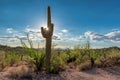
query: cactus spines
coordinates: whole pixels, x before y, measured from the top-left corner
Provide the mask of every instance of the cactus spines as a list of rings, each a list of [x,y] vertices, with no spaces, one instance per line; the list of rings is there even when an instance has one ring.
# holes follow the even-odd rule
[[[47,29],[42,27],[41,26],[41,31],[42,35],[46,40],[46,69],[48,73],[50,70],[50,64],[51,52],[51,48],[52,38],[54,27],[53,23],[51,23],[51,11],[49,6],[48,5],[47,12]]]

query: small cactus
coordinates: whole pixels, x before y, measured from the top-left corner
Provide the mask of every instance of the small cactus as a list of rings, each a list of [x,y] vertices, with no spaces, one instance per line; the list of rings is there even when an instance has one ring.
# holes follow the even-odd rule
[[[52,38],[54,27],[54,26],[51,22],[51,11],[49,6],[48,5],[47,12],[47,29],[42,27],[41,26],[41,31],[42,35],[46,40],[46,69],[48,73],[50,70],[50,66],[51,52],[51,48]]]

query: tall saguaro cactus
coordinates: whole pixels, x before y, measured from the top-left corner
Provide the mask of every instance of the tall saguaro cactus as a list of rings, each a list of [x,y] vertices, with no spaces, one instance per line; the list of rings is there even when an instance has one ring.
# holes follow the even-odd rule
[[[51,52],[51,48],[52,38],[54,27],[53,23],[51,23],[51,13],[50,6],[48,6],[47,11],[47,29],[42,27],[41,26],[41,31],[42,35],[46,40],[46,67],[48,73],[50,70],[50,64]]]

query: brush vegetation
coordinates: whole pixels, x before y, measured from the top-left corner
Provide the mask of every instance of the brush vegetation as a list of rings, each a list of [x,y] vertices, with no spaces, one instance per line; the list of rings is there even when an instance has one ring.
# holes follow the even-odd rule
[[[79,71],[82,70],[87,70],[96,67],[105,67],[117,65],[120,65],[120,48],[116,47],[112,47],[99,49],[92,49],[90,46],[90,44],[88,40],[85,44],[81,45],[74,46],[74,49],[68,49],[62,50],[52,49],[51,55],[50,66],[50,72],[53,73],[58,73],[66,69],[66,67],[74,68]],[[1,45],[0,48],[0,71],[2,71],[5,67],[12,66],[19,65],[20,62],[24,62],[28,65],[32,67],[34,70],[34,72],[38,72],[37,73],[45,71],[45,61],[46,55],[45,57],[45,52],[44,50],[39,48],[39,44],[38,47],[38,49],[35,49],[34,50],[32,41],[31,41],[28,36],[28,40],[29,46],[22,40],[20,40],[22,45],[23,46],[16,49],[17,48],[6,47]],[[22,51],[19,51],[20,50]],[[22,53],[23,52],[25,53]]]

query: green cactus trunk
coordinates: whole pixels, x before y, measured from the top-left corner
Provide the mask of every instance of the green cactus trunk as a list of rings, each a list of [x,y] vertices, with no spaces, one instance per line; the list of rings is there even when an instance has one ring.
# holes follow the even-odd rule
[[[50,65],[51,53],[51,42],[52,42],[51,38],[46,38],[46,68],[48,73],[50,70]]]
[[[51,13],[50,8],[48,5],[47,14],[47,19],[48,17],[47,22],[47,27],[48,29],[41,27],[41,32],[43,37],[46,38],[46,69],[49,74],[50,71],[50,66],[51,52],[51,48],[52,38],[53,32],[54,28],[53,30],[54,26],[51,22]]]

